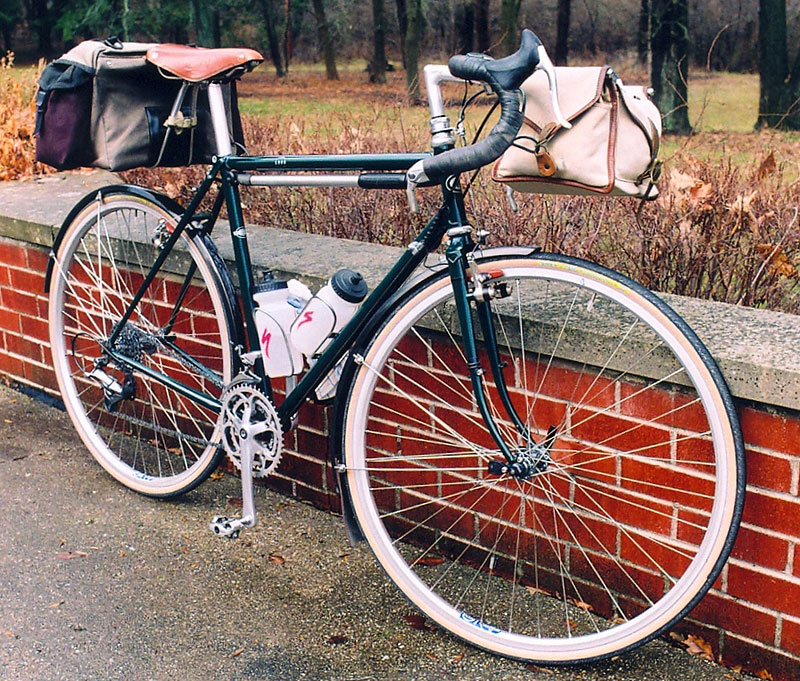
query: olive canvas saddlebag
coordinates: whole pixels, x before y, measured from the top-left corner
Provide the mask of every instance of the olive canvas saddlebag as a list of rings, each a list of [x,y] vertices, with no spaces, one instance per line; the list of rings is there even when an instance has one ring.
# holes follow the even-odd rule
[[[36,160],[63,170],[84,166],[98,167],[118,171],[137,167],[178,166],[209,162],[215,152],[215,140],[210,118],[207,91],[202,84],[191,84],[183,89],[183,81],[167,76],[145,58],[147,50],[155,45],[148,43],[125,43],[109,40],[83,42],[46,67],[40,78],[37,97],[36,140]],[[229,125],[234,141],[242,145],[243,139],[234,83],[223,85]],[[181,100],[175,115],[171,115],[178,96]]]
[[[662,129],[660,113],[643,87],[624,85],[612,68],[602,67],[556,67],[560,109],[572,126],[569,130],[557,124],[550,100],[548,81],[544,72],[538,71],[524,82],[521,88],[525,96],[525,113],[524,122],[514,143],[493,166],[492,178],[520,192],[568,194],[594,194],[653,198],[658,193],[654,185],[660,170],[658,155]]]

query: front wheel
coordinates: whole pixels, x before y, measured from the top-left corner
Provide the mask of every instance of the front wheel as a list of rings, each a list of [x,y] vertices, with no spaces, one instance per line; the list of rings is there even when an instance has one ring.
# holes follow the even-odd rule
[[[730,551],[740,517],[744,491],[743,445],[730,395],[710,355],[687,325],[661,300],[627,278],[600,267],[565,256],[542,254],[481,261],[479,271],[491,275],[491,311],[512,410],[503,400],[488,368],[490,355],[479,338],[485,396],[509,450],[526,464],[510,470],[477,410],[466,366],[450,280],[442,275],[405,295],[358,356],[345,411],[343,448],[349,492],[360,527],[381,565],[406,596],[438,624],[474,645],[510,657],[547,663],[587,661],[618,654],[656,636],[687,613],[713,583]]]

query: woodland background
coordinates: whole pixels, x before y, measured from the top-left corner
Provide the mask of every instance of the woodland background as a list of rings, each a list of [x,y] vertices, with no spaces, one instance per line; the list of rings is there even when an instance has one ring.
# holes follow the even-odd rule
[[[0,62],[0,181],[52,171],[33,161],[33,125],[38,58],[54,58],[82,39],[117,35],[125,39],[250,46],[261,50],[268,61],[240,83],[240,96],[248,146],[252,153],[307,153],[417,151],[429,147],[425,107],[419,106],[418,73],[422,64],[477,49],[500,57],[516,47],[521,26],[534,29],[559,63],[611,63],[627,82],[652,83],[668,129],[677,134],[666,139],[660,199],[643,205],[633,200],[518,195],[519,212],[512,212],[500,187],[480,176],[470,192],[470,210],[498,243],[528,243],[585,257],[623,272],[656,290],[800,313],[800,105],[800,0],[422,0],[221,0],[212,4],[185,0],[0,0],[0,47],[10,51]],[[245,191],[248,220],[255,223],[390,244],[408,243],[421,219],[409,214],[404,193],[319,189]],[[123,179],[148,184],[185,201],[203,169],[130,170]],[[422,201],[433,207],[436,192],[421,192]],[[479,105],[473,129],[489,107]]]

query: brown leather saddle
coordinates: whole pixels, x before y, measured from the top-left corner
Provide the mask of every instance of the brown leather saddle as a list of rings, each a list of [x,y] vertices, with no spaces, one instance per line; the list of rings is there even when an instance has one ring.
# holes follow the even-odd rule
[[[147,60],[172,76],[194,83],[207,81],[226,82],[236,79],[258,66],[264,59],[258,51],[246,48],[218,48],[210,49],[167,43],[151,47],[146,54]]]

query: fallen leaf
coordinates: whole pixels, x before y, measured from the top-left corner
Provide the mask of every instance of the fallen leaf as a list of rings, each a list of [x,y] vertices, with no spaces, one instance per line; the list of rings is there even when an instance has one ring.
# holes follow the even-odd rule
[[[47,607],[51,609],[54,609],[65,603],[65,602],[66,601],[62,600],[49,604]]]
[[[757,675],[759,678],[765,681],[773,681],[773,677],[770,672],[765,669],[762,669]]]
[[[588,612],[593,610],[593,606],[591,604],[575,599],[573,602],[575,606],[583,610]]]
[[[269,562],[279,565],[283,565],[286,562],[284,557],[276,553],[271,553],[268,557]]]
[[[216,471],[209,476],[211,480],[218,480],[224,477],[224,472],[222,471]]]
[[[228,504],[235,507],[242,507],[243,505],[243,501],[241,497],[230,497],[227,501]]]
[[[350,640],[345,634],[339,634],[335,634],[331,636],[327,639],[327,643],[333,645],[338,645],[346,643]]]
[[[710,661],[714,661],[713,651],[711,645],[701,638],[692,634],[689,634],[684,642],[683,642],[690,654],[699,656]]]
[[[85,631],[85,627],[82,627],[84,626],[78,624],[74,624],[72,627],[72,630],[78,632]]]
[[[768,155],[761,163],[757,171],[757,176],[760,181],[762,181],[769,175],[775,172],[777,168],[774,151],[770,151]]]
[[[59,552],[56,555],[57,558],[63,560],[71,560],[75,558],[88,556],[87,552],[77,551]]]
[[[450,660],[451,663],[455,663],[459,662],[463,660],[465,655],[462,653],[457,655]]]
[[[574,620],[567,619],[565,623],[569,631],[572,631],[577,628],[577,624]]]
[[[443,557],[431,554],[428,554],[415,561],[415,564],[425,566],[433,566],[442,564],[445,560]]]
[[[4,631],[0,631],[0,634],[8,638],[14,638],[14,634],[13,633],[9,631],[3,630]]]
[[[670,188],[674,191],[681,191],[693,188],[702,183],[702,181],[689,175],[673,169],[670,174],[669,181]]]
[[[528,592],[532,595],[540,594],[548,596],[552,595],[551,593],[545,590],[538,587],[532,586],[527,586],[526,588]]]
[[[240,655],[244,652],[244,648],[240,648],[236,650],[229,656],[232,658],[234,658]]]
[[[545,667],[541,667],[537,665],[529,664],[525,666],[530,672],[546,673],[552,675],[556,674],[554,671]]]
[[[423,631],[434,631],[433,627],[427,623],[422,615],[411,613],[402,615],[406,622],[412,629]]]

